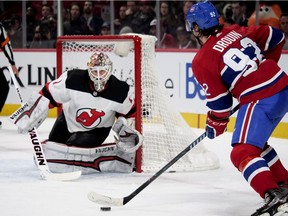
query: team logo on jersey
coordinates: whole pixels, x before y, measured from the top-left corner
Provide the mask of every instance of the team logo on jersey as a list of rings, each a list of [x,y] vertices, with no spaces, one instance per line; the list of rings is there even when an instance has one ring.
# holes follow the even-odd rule
[[[96,127],[101,123],[102,119],[102,118],[105,114],[105,112],[101,110],[102,111],[98,111],[95,109],[88,108],[78,109],[76,116],[76,121],[81,124],[84,128],[91,129],[95,128]]]

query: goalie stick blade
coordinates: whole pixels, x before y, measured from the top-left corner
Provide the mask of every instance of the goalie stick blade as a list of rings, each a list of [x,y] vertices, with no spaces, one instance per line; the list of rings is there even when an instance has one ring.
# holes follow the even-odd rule
[[[124,199],[122,198],[114,198],[106,196],[93,192],[89,192],[88,195],[88,199],[93,202],[97,203],[101,205],[110,206],[123,206],[124,204]]]
[[[42,171],[41,173],[41,177],[46,180],[59,181],[70,181],[74,180],[79,179],[82,173],[81,171],[70,172],[66,173],[57,173],[47,172],[49,171],[44,172]]]

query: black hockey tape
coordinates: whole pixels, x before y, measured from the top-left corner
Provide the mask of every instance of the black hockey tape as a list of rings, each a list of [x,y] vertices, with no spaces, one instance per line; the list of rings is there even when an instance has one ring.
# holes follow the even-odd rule
[[[111,211],[111,207],[100,207],[100,210],[103,211]]]

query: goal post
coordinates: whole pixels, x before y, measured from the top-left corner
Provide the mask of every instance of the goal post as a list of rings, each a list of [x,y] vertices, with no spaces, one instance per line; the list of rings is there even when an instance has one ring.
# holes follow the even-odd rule
[[[160,169],[191,143],[197,136],[182,117],[165,91],[164,84],[161,83],[160,76],[156,66],[156,56],[155,49],[156,37],[148,35],[134,34],[127,34],[125,35],[93,36],[62,36],[58,37],[56,46],[57,52],[57,78],[67,69],[72,68],[77,68],[86,69],[88,60],[93,53],[101,51],[107,54],[113,63],[113,70],[112,74],[121,80],[126,81],[135,91],[136,114],[135,121],[135,128],[144,135],[144,141],[142,147],[137,151],[136,158],[136,172],[154,172]],[[173,171],[195,171],[212,169],[220,167],[218,158],[214,153],[207,150],[204,145],[198,145],[188,154],[184,156],[168,170]]]

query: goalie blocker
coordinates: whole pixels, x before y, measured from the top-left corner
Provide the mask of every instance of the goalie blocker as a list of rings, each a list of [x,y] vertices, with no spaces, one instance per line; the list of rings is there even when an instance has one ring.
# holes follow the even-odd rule
[[[126,119],[120,116],[115,123],[112,128],[117,138],[115,143],[104,143],[100,146],[92,148],[83,148],[71,146],[68,146],[64,144],[48,141],[42,145],[46,156],[49,167],[52,172],[63,172],[82,171],[82,174],[89,174],[101,172],[115,172],[128,173],[134,171],[136,150],[142,145],[143,140],[143,136],[137,131],[128,127]]]
[[[18,127],[18,132],[21,133],[26,133],[34,128],[38,128],[48,116],[49,104],[49,100],[35,91],[34,90],[28,101],[25,103],[9,117],[9,120]]]

